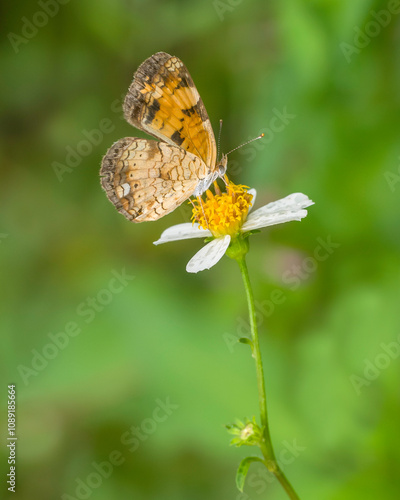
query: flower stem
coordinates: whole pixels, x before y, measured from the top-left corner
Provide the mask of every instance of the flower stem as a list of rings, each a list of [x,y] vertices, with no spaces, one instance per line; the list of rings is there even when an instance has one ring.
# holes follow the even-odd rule
[[[247,265],[245,259],[245,255],[242,255],[236,259],[239,265],[245,287],[248,305],[252,338],[252,352],[256,364],[257,380],[259,397],[260,415],[263,433],[263,440],[260,447],[264,458],[264,463],[267,469],[274,474],[288,495],[291,500],[299,500],[298,496],[283,472],[280,468],[275,457],[270,434],[269,428],[265,387],[263,368],[259,340],[254,299],[253,291],[251,285]]]

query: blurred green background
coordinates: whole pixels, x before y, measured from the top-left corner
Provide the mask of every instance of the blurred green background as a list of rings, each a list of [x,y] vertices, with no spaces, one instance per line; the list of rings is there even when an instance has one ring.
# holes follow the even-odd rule
[[[190,276],[184,266],[203,243],[198,239],[156,247],[152,244],[166,227],[189,220],[190,208],[185,205],[157,223],[129,224],[110,204],[100,186],[98,173],[101,159],[113,142],[125,136],[146,137],[122,120],[121,101],[139,64],[158,50],[179,56],[189,68],[216,131],[220,117],[224,120],[222,147],[225,152],[264,130],[265,138],[232,154],[228,168],[231,179],[258,189],[257,206],[300,190],[316,201],[305,220],[271,228],[252,237],[248,262],[256,296],[267,387],[272,436],[278,458],[302,500],[396,499],[400,490],[399,384],[400,322],[399,293],[400,94],[400,8],[395,1],[297,0],[146,1],[142,0],[25,1],[2,3],[1,71],[2,131],[0,150],[2,168],[0,226],[1,292],[2,492],[7,499],[6,406],[7,383],[17,384],[17,494],[13,498],[61,499],[254,500],[287,498],[279,485],[254,464],[242,495],[233,484],[239,459],[257,450],[230,447],[224,424],[258,413],[255,371],[248,347],[234,342],[248,330],[245,296],[237,265],[225,257],[213,270]],[[124,272],[119,293],[109,292],[110,280]],[[325,253],[319,245],[335,244]]]

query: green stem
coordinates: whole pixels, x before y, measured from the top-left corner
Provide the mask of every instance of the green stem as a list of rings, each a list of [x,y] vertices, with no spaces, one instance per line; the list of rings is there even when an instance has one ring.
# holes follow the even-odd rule
[[[259,340],[254,299],[247,266],[245,259],[245,254],[236,259],[239,265],[245,287],[248,305],[252,338],[252,350],[256,365],[259,400],[261,422],[263,431],[263,441],[260,446],[264,457],[264,463],[268,470],[273,473],[284,489],[291,500],[299,500],[299,498],[285,475],[280,468],[275,456],[272,444],[269,428],[265,387],[263,368]]]

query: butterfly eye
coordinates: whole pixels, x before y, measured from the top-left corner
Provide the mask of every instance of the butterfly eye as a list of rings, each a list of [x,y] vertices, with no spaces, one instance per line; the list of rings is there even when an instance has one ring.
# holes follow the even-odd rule
[[[218,174],[221,178],[224,174],[225,175],[227,168],[227,157],[228,156],[224,155],[217,167],[218,169]]]

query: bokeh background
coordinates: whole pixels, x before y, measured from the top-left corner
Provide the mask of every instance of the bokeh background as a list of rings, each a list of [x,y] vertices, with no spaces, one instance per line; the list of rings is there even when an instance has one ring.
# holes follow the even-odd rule
[[[124,136],[146,136],[123,121],[120,103],[140,62],[159,50],[179,56],[190,70],[216,131],[223,118],[222,147],[225,152],[264,130],[265,138],[230,155],[230,178],[258,189],[257,206],[295,192],[304,192],[316,202],[305,220],[271,228],[252,237],[248,262],[256,296],[267,387],[272,436],[279,460],[302,500],[396,499],[400,491],[399,382],[400,326],[399,290],[400,96],[400,9],[397,1],[296,0],[146,1],[142,0],[22,1],[1,3],[1,177],[0,241],[1,277],[1,493],[7,499],[6,406],[7,384],[16,384],[18,409],[17,494],[11,498],[51,500],[60,499],[254,500],[287,498],[277,483],[253,465],[243,495],[236,490],[233,478],[240,459],[258,450],[230,447],[224,424],[259,413],[254,367],[248,348],[235,342],[248,331],[245,297],[237,265],[226,257],[210,271],[190,276],[184,266],[201,245],[200,239],[156,247],[152,244],[168,226],[189,220],[190,208],[185,205],[160,221],[133,225],[116,212],[100,187],[98,171],[102,157],[113,142]],[[117,293],[109,289],[116,274],[122,281]]]

